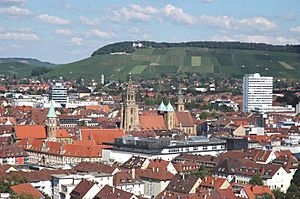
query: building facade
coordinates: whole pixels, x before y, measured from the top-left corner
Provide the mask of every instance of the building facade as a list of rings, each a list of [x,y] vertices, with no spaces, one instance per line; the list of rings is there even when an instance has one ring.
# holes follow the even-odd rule
[[[170,102],[166,106],[162,101],[156,112],[158,113],[149,115],[147,114],[139,113],[139,108],[136,103],[135,96],[135,89],[132,82],[131,75],[129,75],[128,83],[125,94],[123,98],[123,102],[121,105],[121,119],[120,128],[125,130],[126,132],[137,131],[162,130],[171,130],[176,129],[181,131],[190,136],[196,136],[196,126],[193,118],[190,112],[185,110],[183,96],[180,88],[178,95],[178,99],[176,105],[176,111]]]
[[[59,104],[64,105],[66,104],[68,100],[67,99],[67,89],[62,83],[58,82],[55,83],[55,84],[50,87],[49,92],[49,101],[54,101]]]
[[[256,73],[254,74],[246,75],[243,79],[243,111],[246,112],[250,112],[258,108],[262,111],[267,111],[268,108],[272,107],[272,103],[273,83],[273,77],[268,77],[260,76],[260,74]]]

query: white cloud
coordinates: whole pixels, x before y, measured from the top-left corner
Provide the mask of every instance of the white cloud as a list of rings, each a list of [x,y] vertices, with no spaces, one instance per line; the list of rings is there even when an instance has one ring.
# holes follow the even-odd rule
[[[142,32],[139,28],[135,27],[132,27],[128,29],[128,32],[133,33],[138,33]]]
[[[214,35],[210,37],[210,40],[217,41],[236,41],[254,43],[261,43],[274,44],[281,45],[290,44],[294,44],[299,43],[299,40],[293,38],[280,35],[260,35],[254,34],[252,35],[240,34],[238,35]]]
[[[213,0],[202,0],[203,3],[213,3],[215,1]]]
[[[63,35],[67,36],[72,35],[72,31],[71,31],[67,29],[56,29],[56,34]]]
[[[79,19],[82,24],[94,26],[100,24],[100,19],[97,18],[93,19],[89,19],[85,17],[81,16],[80,15]]]
[[[196,18],[183,11],[183,9],[179,8],[176,7],[170,4],[169,4],[162,9],[164,15],[171,20],[176,23],[189,24],[194,24],[196,22]]]
[[[16,5],[23,4],[28,0],[0,0],[0,4],[9,5]]]
[[[7,33],[0,34],[0,39],[3,40],[13,40],[32,41],[39,40],[39,38],[36,34],[30,33],[13,32],[5,32]]]
[[[110,38],[115,36],[115,33],[111,32],[108,32],[102,31],[98,29],[94,29],[86,34],[89,36],[90,35],[94,35],[98,37],[101,37]]]
[[[163,21],[163,20],[178,24],[192,24],[196,23],[197,19],[197,18],[187,13],[182,9],[169,4],[164,7],[160,9],[152,6],[148,6],[144,7],[139,5],[133,4],[134,5],[130,5],[127,7],[123,7],[118,10],[113,12],[113,15],[108,18],[112,20],[117,22],[126,21],[132,21],[147,22],[153,20],[159,21]]]
[[[14,49],[21,49],[23,47],[21,46],[16,44],[12,44],[10,47]]]
[[[271,30],[276,28],[277,27],[276,23],[272,21],[262,17],[255,17],[251,18],[248,18],[240,20],[237,20],[237,26],[243,26],[256,28],[262,30]]]
[[[154,7],[150,6],[146,7],[143,7],[139,5],[137,5],[133,4],[135,5],[131,5],[128,7],[123,7],[118,10],[113,12],[113,15],[111,19],[115,21],[126,21],[130,20],[135,21],[149,21],[151,18],[153,14],[157,14],[158,12],[158,10]]]
[[[40,14],[42,15],[38,15],[37,18],[38,19],[41,21],[45,22],[46,23],[52,24],[63,25],[69,24],[70,22],[69,20],[65,19],[59,17],[46,14]]]
[[[30,10],[25,8],[15,7],[17,6],[10,6],[12,7],[8,7],[0,8],[0,14],[2,14],[12,16],[24,16],[32,14]]]
[[[235,29],[244,30],[248,30],[265,31],[272,30],[276,28],[277,27],[276,23],[272,21],[262,17],[256,17],[241,19],[237,19],[231,16],[214,16],[202,15],[200,18],[201,22],[216,27],[228,30],[237,30]]]
[[[293,32],[300,33],[300,26],[296,26],[298,27],[294,27],[290,28],[290,31]]]
[[[78,37],[72,37],[70,43],[76,45],[82,45],[83,43],[83,39]]]
[[[283,18],[287,20],[296,20],[297,19],[297,15],[293,13],[289,13],[283,16]]]

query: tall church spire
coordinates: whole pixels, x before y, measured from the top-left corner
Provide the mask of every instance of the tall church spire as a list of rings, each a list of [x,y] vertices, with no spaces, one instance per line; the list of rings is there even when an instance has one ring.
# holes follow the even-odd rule
[[[123,130],[124,128],[126,132],[128,132],[139,129],[139,123],[138,106],[136,105],[135,94],[135,89],[133,85],[131,74],[129,72],[127,86],[125,94],[123,100],[124,103],[121,106],[121,125],[120,125]]]
[[[182,89],[179,85],[178,98],[177,96],[176,108],[178,112],[182,112],[185,111],[185,106],[183,98]]]
[[[57,140],[56,139],[56,132],[58,128],[57,123],[57,117],[56,115],[54,105],[52,100],[50,103],[50,107],[49,111],[47,115],[46,126],[47,139],[53,141]]]
[[[52,100],[50,103],[50,107],[49,111],[47,115],[47,118],[56,118],[57,116],[56,115],[54,105]]]

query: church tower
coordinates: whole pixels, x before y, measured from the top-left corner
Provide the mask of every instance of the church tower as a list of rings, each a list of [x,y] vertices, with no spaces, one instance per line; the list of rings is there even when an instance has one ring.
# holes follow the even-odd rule
[[[174,129],[175,127],[175,113],[174,109],[171,104],[169,100],[169,102],[167,106],[166,105],[165,113],[164,115],[167,126],[167,129],[170,130]]]
[[[56,141],[56,132],[58,128],[57,123],[57,118],[54,107],[53,101],[51,101],[51,103],[49,111],[47,115],[46,124],[46,130],[47,136],[47,140],[54,141]]]
[[[183,96],[181,88],[179,88],[178,94],[178,98],[176,104],[176,109],[178,112],[182,112],[185,111],[185,106],[183,98]]]
[[[131,75],[132,74],[129,74],[127,87],[126,90],[125,94],[123,97],[123,102],[121,105],[121,128],[128,132],[136,130],[140,129],[139,128],[139,117],[138,106],[136,105],[135,96],[135,91],[132,80]]]

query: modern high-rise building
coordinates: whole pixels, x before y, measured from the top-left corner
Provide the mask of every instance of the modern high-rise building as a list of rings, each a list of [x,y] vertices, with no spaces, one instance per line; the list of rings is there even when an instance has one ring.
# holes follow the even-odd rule
[[[243,111],[246,112],[250,112],[256,110],[258,110],[262,112],[268,112],[268,111],[272,106],[273,81],[273,77],[268,77],[260,76],[260,74],[256,73],[254,74],[247,75],[243,77]]]
[[[67,89],[62,83],[58,82],[55,83],[55,84],[50,87],[49,92],[49,101],[56,101],[54,102],[58,103],[62,105],[65,105],[67,102]]]

